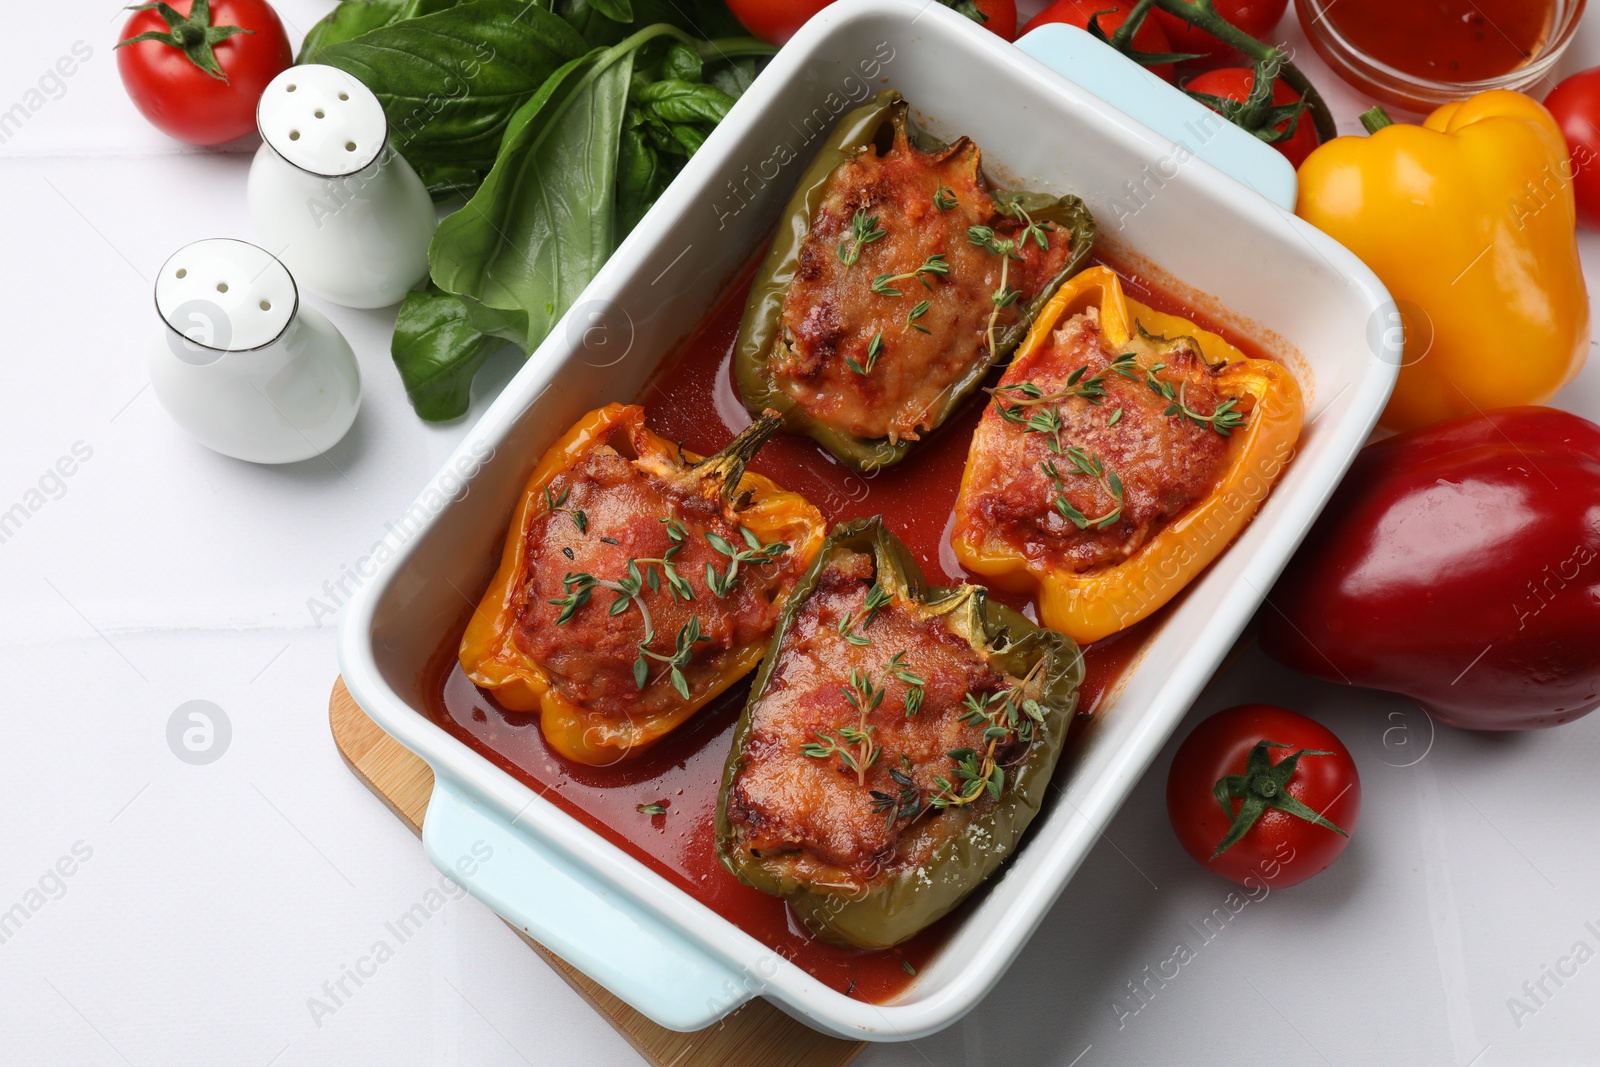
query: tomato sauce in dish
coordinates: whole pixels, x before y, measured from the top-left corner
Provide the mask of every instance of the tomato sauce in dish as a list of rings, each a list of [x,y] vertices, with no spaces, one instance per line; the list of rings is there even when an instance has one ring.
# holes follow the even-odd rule
[[[810,937],[782,900],[745,886],[721,865],[714,846],[714,822],[718,791],[733,729],[748,693],[750,678],[735,685],[639,758],[607,767],[582,766],[553,754],[541,735],[537,715],[507,712],[465,676],[455,655],[468,614],[465,610],[429,665],[423,689],[441,726],[575,818],[831,988],[867,1002],[884,1003],[904,991],[981,892],[947,917],[893,950],[858,950],[829,945]],[[808,497],[831,523],[883,513],[934,583],[955,584],[968,579],[948,547],[948,531],[970,437],[985,404],[976,399],[899,465],[867,476],[840,465],[810,439],[780,433],[759,452],[749,467]],[[724,447],[750,420],[735,390],[731,365],[733,347],[754,264],[702,324],[670,354],[640,396],[651,429],[704,455]],[[1166,615],[1165,611],[1085,649],[1086,671],[1075,729],[1087,721]],[[1208,330],[1217,328],[1203,317],[1137,282],[1127,291],[1150,306],[1189,317]],[[1029,600],[995,592],[994,597],[1034,617]],[[1057,782],[1066,780],[1072,761],[1069,747],[1057,770]],[[657,803],[666,814],[642,814],[638,808]]]
[[[1391,0],[1338,0],[1325,6],[1322,13],[1330,28],[1360,53],[1414,77],[1447,82],[1470,82],[1498,77],[1522,67],[1542,50],[1553,28],[1556,0]]]

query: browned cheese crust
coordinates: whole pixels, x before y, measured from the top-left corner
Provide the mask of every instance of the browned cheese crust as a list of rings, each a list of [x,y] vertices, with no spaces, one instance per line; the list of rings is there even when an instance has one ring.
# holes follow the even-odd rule
[[[970,512],[980,526],[997,535],[1031,561],[1080,572],[1125,561],[1184,510],[1207,495],[1218,482],[1227,464],[1229,438],[1168,410],[1171,403],[1149,387],[1149,368],[1165,363],[1154,376],[1181,389],[1185,404],[1199,415],[1211,415],[1224,399],[1211,385],[1214,372],[1193,344],[1170,348],[1140,336],[1119,350],[1107,345],[1093,311],[1067,319],[1047,341],[1009,367],[973,438],[967,487]],[[1095,403],[1074,394],[1054,403],[1018,405],[1026,396],[1016,388],[1031,382],[1046,397],[1071,389],[1069,378],[1082,367],[1079,384],[1099,377],[1106,394]],[[1107,483],[1114,472],[1124,491],[1119,516],[1101,529],[1096,521],[1082,529],[1056,505],[1060,497],[1087,520],[1101,519],[1119,508]],[[1079,470],[1065,450],[1075,447],[1107,473],[1104,480]],[[1029,427],[1023,420],[1054,408],[1061,424],[1055,432]],[[1130,378],[1111,367],[1123,352],[1136,354]],[[1051,463],[1060,477],[1052,477],[1046,466]]]
[[[800,250],[796,276],[784,295],[781,339],[771,363],[776,385],[813,417],[862,439],[914,439],[935,421],[952,388],[970,370],[988,359],[992,295],[1001,287],[1001,257],[969,241],[969,226],[990,226],[1000,240],[1015,238],[1023,223],[1001,214],[979,170],[979,149],[965,137],[943,152],[927,153],[900,138],[886,154],[871,147],[838,168]],[[1046,223],[1048,251],[1031,241],[1007,267],[1006,282],[1020,297],[996,316],[995,336],[1017,321],[1025,305],[1062,270],[1072,255],[1070,234]],[[943,255],[949,273],[898,278],[891,286],[899,297],[872,291],[875,278],[913,273],[935,255]],[[855,245],[857,219],[884,235]],[[907,318],[922,300],[930,306],[912,322]],[[844,263],[853,248],[858,256],[853,264]],[[873,337],[882,341],[874,355]]]
[[[877,611],[869,625],[860,626],[873,578],[870,556],[841,552],[831,559],[782,643],[766,690],[752,710],[744,763],[728,791],[727,814],[743,847],[759,858],[792,864],[792,876],[812,886],[851,889],[871,886],[928,861],[939,846],[963,832],[973,819],[995,804],[987,794],[966,807],[936,808],[925,801],[939,792],[935,778],[952,776],[950,750],[983,747],[982,726],[960,722],[965,695],[991,693],[1014,681],[995,673],[967,640],[951,631],[943,616],[932,616],[896,598]],[[838,755],[807,755],[804,746],[840,740],[843,729],[859,726],[863,717],[847,696],[855,670],[863,673],[884,698],[865,718],[878,754],[860,774]],[[919,713],[905,712],[909,685],[885,668],[896,652],[904,652],[903,663],[926,684]],[[914,816],[885,810],[883,798],[903,799],[907,778],[923,800]],[[840,623],[849,615],[849,630],[871,644],[850,643],[840,632]]]
[[[544,668],[557,691],[570,702],[617,719],[665,712],[683,701],[666,679],[667,666],[651,660],[649,680],[642,690],[635,682],[634,666],[644,632],[643,616],[636,605],[612,615],[615,592],[601,587],[564,623],[558,623],[565,575],[586,572],[608,580],[625,577],[629,561],[661,560],[673,546],[664,517],[676,520],[688,534],[672,561],[693,590],[693,601],[680,602],[663,582],[655,591],[644,585],[640,596],[654,623],[653,651],[671,656],[678,633],[694,617],[707,640],[696,644],[693,659],[684,672],[692,691],[701,691],[734,649],[764,642],[775,624],[781,590],[793,586],[798,571],[789,553],[764,566],[741,566],[735,588],[723,599],[707,588],[706,564],[725,572],[730,558],[714,550],[703,534],[711,530],[743,549],[745,543],[718,496],[699,493],[669,465],[640,454],[619,428],[609,444],[587,451],[576,466],[557,475],[549,484],[553,500],[565,496],[558,511],[545,510],[527,525],[525,582],[519,597],[513,638],[517,648]],[[582,512],[588,530],[580,531],[574,512]]]

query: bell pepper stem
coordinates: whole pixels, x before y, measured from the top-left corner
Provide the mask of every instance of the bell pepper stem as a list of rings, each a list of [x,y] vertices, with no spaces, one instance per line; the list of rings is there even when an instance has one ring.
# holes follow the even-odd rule
[[[782,424],[782,416],[777,412],[768,408],[725,447],[693,467],[694,477],[718,482],[722,499],[726,502],[731,502],[745,471],[746,466],[756,453]]]
[[[1363,126],[1370,135],[1385,127],[1393,125],[1393,121],[1382,106],[1376,106],[1359,116]]]
[[[1259,41],[1233,25],[1217,13],[1212,0],[1152,0],[1155,6],[1204,31],[1253,60],[1256,65],[1258,89],[1264,79],[1268,82],[1265,99],[1271,101],[1270,82],[1278,76],[1304,100],[1310,112],[1320,141],[1329,141],[1338,135],[1332,113],[1325,101],[1306,76],[1291,62],[1283,49]]]

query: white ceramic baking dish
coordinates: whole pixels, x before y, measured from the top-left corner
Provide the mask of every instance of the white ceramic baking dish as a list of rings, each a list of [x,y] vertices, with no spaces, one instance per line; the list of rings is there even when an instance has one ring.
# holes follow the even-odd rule
[[[1399,365],[1382,286],[1353,256],[1279,206],[1293,201],[1293,178],[1270,147],[1206,120],[1207,112],[1078,32],[1056,27],[1029,37],[1025,55],[940,5],[920,0],[841,0],[815,19],[786,46],[477,425],[389,536],[390,557],[345,610],[340,647],[344,679],[364,710],[433,768],[437,781],[423,830],[427,855],[490,906],[659,1024],[682,1030],[704,1027],[758,994],[825,1032],[875,1040],[913,1039],[949,1025],[979,1001],[1009,965],[1241,631],[1374,424]],[[1269,336],[1302,380],[1309,420],[1296,457],[1254,521],[1173,611],[1108,700],[1071,760],[1071,779],[1040,815],[1015,858],[963,918],[948,943],[893,1003],[872,1006],[827,988],[444,732],[425,711],[423,667],[494,569],[513,502],[543,449],[582,413],[609,400],[629,400],[763,245],[809,156],[839,113],[886,84],[901,90],[936,133],[975,135],[992,169],[1030,188],[1082,195],[1110,237]],[[1050,68],[1060,66],[1189,144],[1183,148]],[[1272,196],[1264,196],[1203,160],[1211,159]]]

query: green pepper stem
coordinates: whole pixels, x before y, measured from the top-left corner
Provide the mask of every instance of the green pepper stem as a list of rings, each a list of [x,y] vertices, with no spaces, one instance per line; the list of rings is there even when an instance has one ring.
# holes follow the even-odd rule
[[[1363,126],[1370,135],[1385,127],[1393,125],[1393,121],[1382,106],[1376,106],[1359,116]]]

